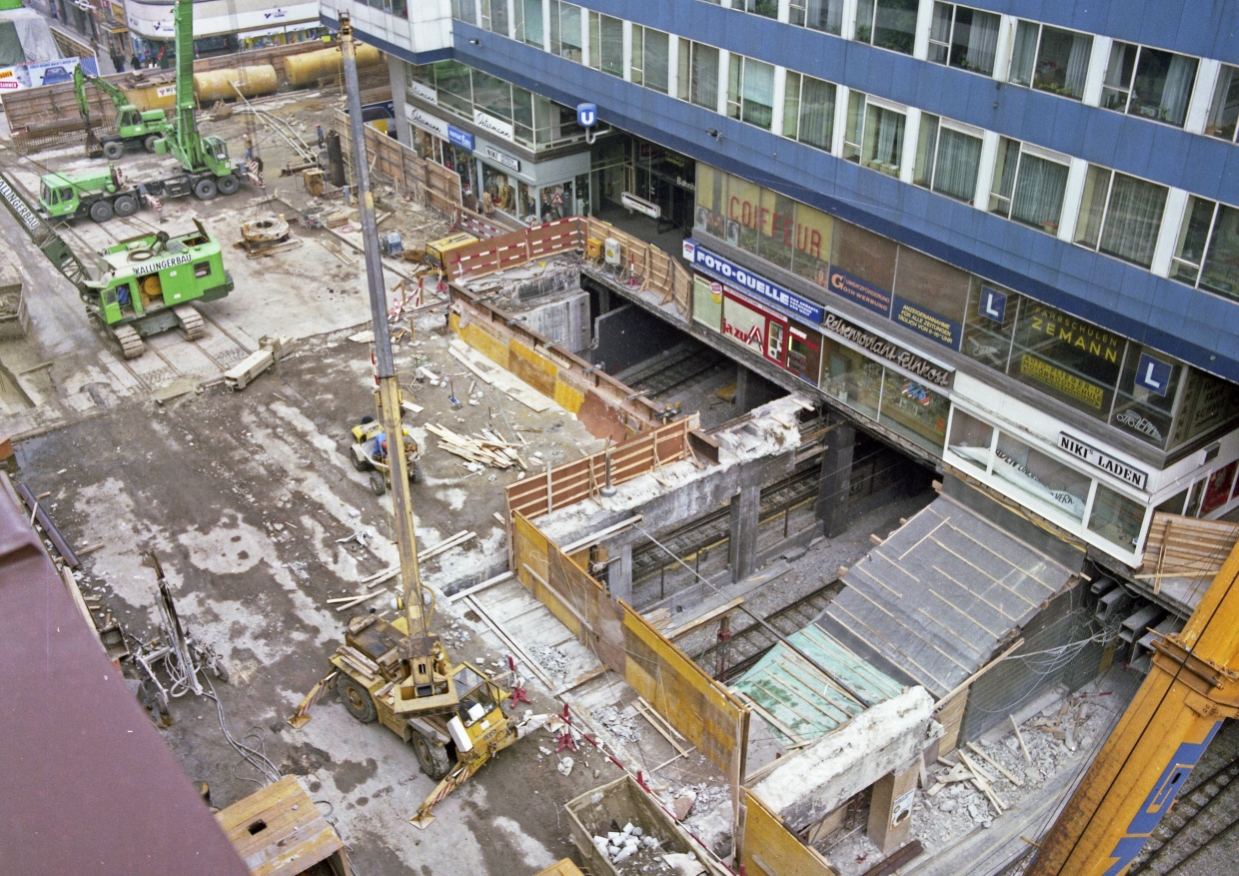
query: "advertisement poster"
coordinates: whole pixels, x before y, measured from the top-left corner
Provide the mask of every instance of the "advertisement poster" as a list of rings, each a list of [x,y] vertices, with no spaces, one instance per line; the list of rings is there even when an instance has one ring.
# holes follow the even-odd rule
[[[75,57],[41,62],[33,62],[4,68],[0,68],[0,92],[15,91],[67,82],[72,82],[74,68],[79,64],[79,59]],[[93,57],[80,61],[84,72],[89,75],[98,75],[97,62]]]
[[[746,302],[726,291],[722,322],[722,333],[732,341],[746,347],[759,354],[769,361],[782,367],[785,360],[787,321],[784,317]]]

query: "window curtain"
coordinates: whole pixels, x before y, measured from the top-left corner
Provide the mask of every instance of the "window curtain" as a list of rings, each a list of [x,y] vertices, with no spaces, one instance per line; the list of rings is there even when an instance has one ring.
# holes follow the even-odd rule
[[[502,36],[509,36],[509,25],[506,0],[496,0],[491,5],[491,31]]]
[[[866,124],[877,127],[873,134],[874,153],[870,156],[870,160],[893,168],[898,168],[901,161],[904,121],[904,115],[880,107],[870,106]]]
[[[942,128],[939,136],[937,162],[934,178],[933,190],[969,203],[974,200],[981,147],[981,140],[947,128]]]
[[[622,38],[623,24],[620,19],[600,14],[601,71],[623,78],[623,42]]]
[[[1236,122],[1239,116],[1239,69],[1228,65],[1221,65],[1218,79],[1211,105],[1205,133],[1211,136],[1233,138]]]
[[[1100,243],[1101,251],[1147,267],[1150,265],[1168,191],[1163,187],[1121,174],[1116,174],[1112,186],[1109,206]]]
[[[1164,120],[1181,127],[1184,123],[1187,108],[1195,78],[1197,64],[1196,60],[1182,55],[1175,54],[1171,58],[1162,93],[1160,109]]]
[[[841,34],[843,0],[808,0],[806,11],[806,27],[837,35]]]
[[[517,0],[523,4],[524,36],[524,41],[532,46],[542,47],[544,35],[543,11],[541,0]]]
[[[746,58],[744,62],[744,69],[742,95],[743,101],[743,121],[767,129],[771,127],[773,108],[774,66]]]
[[[716,110],[718,105],[719,56],[716,48],[693,42],[692,47],[691,95],[693,103],[711,110]]]
[[[1009,78],[1012,83],[1023,85],[1031,85],[1034,69],[1039,33],[1039,25],[1021,20],[1018,25],[1013,51]]]
[[[648,87],[666,94],[668,92],[669,48],[669,37],[666,33],[646,28],[644,32],[643,58],[644,68],[644,84]]]
[[[968,66],[988,75],[993,73],[1000,21],[1000,16],[973,11],[971,15],[971,21],[965,42]]]
[[[1200,287],[1234,298],[1239,298],[1239,210],[1221,204],[1218,210],[1212,237],[1200,277]]]
[[[799,140],[825,150],[830,151],[833,131],[833,122],[836,90],[833,84],[805,76],[803,81],[799,122]]]
[[[560,52],[561,56],[576,61],[580,61],[583,55],[582,22],[582,11],[579,7],[565,3],[561,4],[559,12],[560,38],[562,44]]]
[[[1060,219],[1068,167],[1027,154],[1022,154],[1020,160],[1012,202],[1011,219],[1049,231],[1048,226],[1056,226]]]
[[[1082,96],[1083,89],[1091,53],[1092,41],[1091,36],[1080,34],[1074,34],[1069,55],[1064,86],[1067,92],[1072,96],[1078,98]]]
[[[454,17],[466,23],[473,25],[477,25],[476,14],[476,5],[473,0],[453,0],[454,10]]]

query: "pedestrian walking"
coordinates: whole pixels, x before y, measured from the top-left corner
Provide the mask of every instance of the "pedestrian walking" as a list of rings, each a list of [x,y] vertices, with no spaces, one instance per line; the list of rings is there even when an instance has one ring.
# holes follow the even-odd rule
[[[125,66],[125,61],[123,55],[118,51],[111,52],[111,57],[114,68],[117,73],[124,72]]]

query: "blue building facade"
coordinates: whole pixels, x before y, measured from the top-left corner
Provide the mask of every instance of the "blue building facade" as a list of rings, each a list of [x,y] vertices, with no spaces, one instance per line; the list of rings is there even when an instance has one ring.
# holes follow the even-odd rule
[[[776,365],[815,388],[824,402],[1005,496],[1118,562],[1136,566],[1155,510],[1215,517],[1239,508],[1239,203],[1239,8],[1210,2],[946,3],[929,0],[581,0],[456,0],[387,6],[323,0],[324,23],[348,10],[360,37],[389,53],[404,142],[460,171],[469,194],[526,221],[599,211],[629,188],[660,203],[692,237],[683,250],[698,272],[691,323],[727,340],[737,325],[761,332]],[[626,154],[587,144],[572,110],[580,102],[596,103],[601,129],[640,139]]]

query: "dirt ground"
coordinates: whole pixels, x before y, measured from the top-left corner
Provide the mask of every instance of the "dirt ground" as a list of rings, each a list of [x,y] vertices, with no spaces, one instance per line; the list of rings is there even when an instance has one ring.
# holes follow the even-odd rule
[[[321,698],[308,725],[296,731],[284,722],[326,667],[351,612],[337,612],[325,599],[367,590],[359,581],[396,564],[387,497],[378,498],[347,456],[349,427],[374,409],[369,344],[350,340],[369,320],[361,255],[336,236],[296,227],[301,247],[255,260],[229,245],[224,258],[237,286],[229,298],[202,306],[208,335],[192,344],[173,331],[151,339],[145,356],[125,363],[112,342],[90,330],[75,292],[26,241],[5,212],[0,227],[24,278],[33,325],[28,339],[1,342],[0,434],[15,434],[20,473],[74,546],[103,545],[84,557],[83,591],[139,641],[154,636],[156,584],[143,554],[157,552],[190,635],[222,656],[229,681],[215,683],[229,732],[288,772],[308,777],[310,791],[342,833],[359,875],[533,872],[571,853],[562,802],[620,775],[599,753],[582,749],[569,777],[556,770],[555,739],[542,730],[505,751],[474,780],[437,808],[438,820],[424,833],[406,822],[432,787],[401,740],[377,725],[360,725],[344,711],[334,691]],[[477,537],[424,563],[423,577],[434,590],[459,580],[480,580],[506,565],[501,523],[502,487],[522,475],[521,469],[470,471],[423,428],[432,422],[465,434],[490,426],[521,448],[532,470],[594,450],[598,444],[571,415],[554,406],[540,415],[491,386],[480,386],[449,353],[442,307],[424,310],[395,349],[406,400],[425,409],[410,419],[422,451],[422,482],[415,486],[419,544],[424,549],[464,529]],[[195,215],[228,245],[239,240],[238,222],[288,208],[254,201],[272,194],[301,207],[312,206],[299,177],[279,178],[280,144],[267,135],[260,142],[268,171],[268,192],[245,188],[231,199],[167,201],[163,224],[149,211],[101,225],[80,222],[69,238],[83,252],[153,227],[179,231]],[[191,778],[209,783],[213,805],[224,807],[258,788],[261,776],[227,744],[212,700],[188,694],[173,700],[165,737]],[[440,597],[437,626],[452,629],[457,658],[495,662],[507,655],[498,639]],[[242,392],[231,392],[219,379],[222,371],[254,350],[263,336],[289,337],[291,353]],[[403,230],[410,247],[442,235],[448,226],[436,215],[396,201],[397,211],[381,228]],[[301,94],[274,98],[267,106],[312,133],[330,101]],[[30,189],[41,172],[84,165],[74,149],[22,162],[9,150],[0,155]],[[244,126],[237,118],[207,128],[223,134],[238,152]],[[136,175],[163,159],[131,152],[121,162]],[[535,711],[557,711],[545,691],[530,685]],[[388,289],[408,271],[405,263],[389,262]],[[444,381],[414,380],[419,364]],[[368,604],[387,611],[387,596]]]

